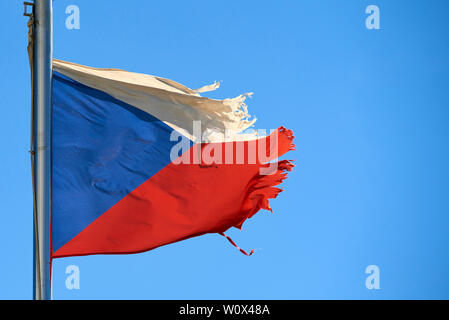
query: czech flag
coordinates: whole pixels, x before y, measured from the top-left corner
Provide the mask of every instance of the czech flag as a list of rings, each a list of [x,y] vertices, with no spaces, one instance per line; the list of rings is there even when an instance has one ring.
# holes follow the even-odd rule
[[[121,254],[142,252],[167,244],[208,233],[222,234],[231,227],[241,228],[243,222],[261,209],[271,210],[267,199],[276,197],[281,190],[275,186],[281,183],[293,166],[290,161],[276,159],[294,148],[292,132],[282,127],[263,134],[251,129],[255,120],[250,118],[244,101],[248,94],[231,99],[217,100],[202,97],[200,93],[217,89],[218,83],[194,90],[167,79],[115,69],[97,69],[58,60],[53,61],[52,100],[52,213],[51,220],[52,258],[97,254]]]

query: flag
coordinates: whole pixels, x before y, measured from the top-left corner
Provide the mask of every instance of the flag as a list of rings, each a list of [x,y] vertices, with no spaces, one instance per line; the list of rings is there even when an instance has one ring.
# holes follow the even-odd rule
[[[271,210],[267,199],[276,197],[281,190],[278,186],[293,166],[290,161],[277,158],[294,148],[292,132],[282,127],[264,134],[251,129],[256,121],[250,117],[245,103],[248,93],[231,99],[217,100],[204,97],[199,94],[216,89],[219,83],[193,90],[173,81],[159,77],[113,69],[97,69],[54,59],[52,85],[52,211],[51,222],[52,258],[97,254],[121,254],[142,252],[164,245],[208,233],[222,234],[231,227],[241,228],[244,221],[262,209]]]

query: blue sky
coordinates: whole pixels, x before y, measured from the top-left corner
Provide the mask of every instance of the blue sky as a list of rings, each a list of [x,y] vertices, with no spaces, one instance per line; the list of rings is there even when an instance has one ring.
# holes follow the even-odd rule
[[[222,88],[207,95],[216,98],[233,97],[250,90],[255,93],[248,105],[251,113],[258,117],[257,128],[275,128],[282,125],[295,131],[297,149],[288,156],[296,160],[296,167],[285,183],[285,192],[272,202],[275,213],[261,212],[245,223],[243,231],[231,230],[227,233],[244,249],[257,249],[252,257],[242,255],[219,235],[205,235],[136,255],[96,256],[58,259],[54,263],[54,299],[436,299],[449,298],[449,77],[449,26],[447,1],[324,0],[264,1],[120,1],[54,0],[54,57],[95,67],[113,67],[170,78],[194,89],[219,79]],[[0,250],[0,299],[30,299],[32,294],[32,200],[29,159],[30,79],[26,52],[27,30],[21,1],[0,1],[1,80],[0,161],[2,172],[0,183]],[[365,286],[365,267],[375,264],[380,267],[380,290],[368,290]],[[81,16],[80,30],[66,30],[66,6],[79,5]],[[367,30],[365,9],[370,3],[380,7],[380,30]],[[80,290],[66,290],[66,266],[77,265],[80,269]]]

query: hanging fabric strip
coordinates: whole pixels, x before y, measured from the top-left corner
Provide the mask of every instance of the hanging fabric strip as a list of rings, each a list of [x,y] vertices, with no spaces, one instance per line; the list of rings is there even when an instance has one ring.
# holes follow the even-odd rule
[[[198,89],[192,90],[193,92],[197,93],[201,93],[208,92],[216,90],[220,86],[220,82],[216,81],[212,84],[208,85],[206,85]]]
[[[245,255],[247,256],[251,256],[254,252],[254,249],[251,249],[250,253],[248,253],[244,250],[237,246],[235,242],[229,237],[223,233],[222,232],[218,233],[223,236],[235,247],[241,252]]]

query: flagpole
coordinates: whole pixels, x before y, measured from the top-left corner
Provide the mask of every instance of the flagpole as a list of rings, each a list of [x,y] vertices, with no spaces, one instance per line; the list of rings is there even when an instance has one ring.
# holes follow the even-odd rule
[[[36,240],[34,246],[34,300],[51,300],[51,246],[50,235],[51,201],[51,89],[52,67],[52,0],[34,0],[34,35],[33,70],[34,114],[34,126],[35,178],[36,216],[34,230]]]

